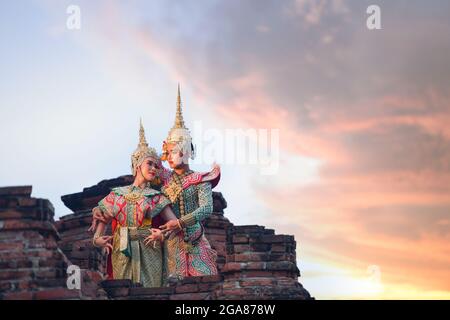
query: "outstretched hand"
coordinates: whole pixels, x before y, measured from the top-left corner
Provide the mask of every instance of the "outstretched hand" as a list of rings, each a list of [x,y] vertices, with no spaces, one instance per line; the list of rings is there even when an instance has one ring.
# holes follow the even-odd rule
[[[87,230],[90,232],[95,232],[98,222],[107,223],[107,219],[102,212],[99,207],[95,207],[92,211],[93,214],[92,223],[89,229]]]
[[[180,227],[178,220],[169,220],[168,222],[163,225],[162,225],[159,227],[164,234],[172,232],[176,232],[181,230]]]
[[[94,242],[96,246],[101,247],[106,249],[107,253],[111,252],[108,250],[111,250],[112,252],[113,247],[111,243],[113,237],[111,236],[100,236],[102,237],[98,237]]]
[[[144,243],[145,245],[149,245],[151,242],[156,241],[161,241],[163,238],[162,231],[158,229],[154,228],[152,228],[150,229],[151,233],[149,236],[144,239]]]

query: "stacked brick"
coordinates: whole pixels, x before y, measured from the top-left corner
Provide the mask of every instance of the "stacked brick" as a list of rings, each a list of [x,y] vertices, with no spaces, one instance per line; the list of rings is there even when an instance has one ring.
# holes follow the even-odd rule
[[[296,300],[312,299],[309,294],[298,281],[299,273],[296,263],[296,243],[293,236],[281,235],[275,235],[273,230],[258,225],[240,226],[233,226],[230,222],[227,226],[226,247],[226,261],[218,276],[191,277],[169,283],[168,287],[160,288],[143,288],[129,281],[117,280],[108,280],[101,283],[109,298],[123,300],[129,299],[200,300],[271,300],[275,299]]]
[[[65,205],[75,213],[80,213],[87,210],[91,210],[93,207],[97,206],[98,202],[110,192],[112,188],[122,186],[129,185],[133,182],[133,178],[130,174],[113,179],[104,180],[95,185],[90,187],[84,188],[82,192],[66,195],[62,196],[61,199]]]
[[[223,196],[220,192],[213,192],[213,214],[208,217],[204,222],[205,231],[205,235],[210,243],[211,247],[217,251],[217,264],[219,272],[221,271],[226,261],[226,255],[227,231],[232,225],[228,219],[224,217],[224,209],[228,206]]]
[[[60,248],[71,262],[83,269],[97,271],[103,274],[106,273],[106,257],[99,248],[95,248],[92,244],[92,233],[88,231],[92,221],[92,214],[91,210],[85,210],[62,217],[59,221],[56,222],[56,226],[62,239],[58,243]]]
[[[215,276],[191,277],[176,281],[172,280],[165,288],[144,288],[127,280],[105,280],[106,257],[99,249],[92,246],[92,233],[87,232],[92,220],[91,209],[114,187],[127,185],[132,182],[132,176],[122,176],[115,179],[105,180],[78,193],[63,196],[62,200],[74,213],[62,217],[55,223],[53,219],[54,213],[53,207],[48,200],[31,198],[31,187],[20,187],[0,188],[0,299],[123,299],[212,300],[240,299],[310,299],[310,295],[298,281],[299,273],[296,263],[296,243],[293,236],[276,235],[274,231],[261,226],[235,226],[223,215],[227,204],[221,193],[213,192],[213,214],[204,221],[205,233],[212,246],[218,253],[217,261],[219,274]],[[66,269],[71,263],[80,267],[82,276],[81,290],[68,290],[66,286],[67,273]]]
[[[154,288],[143,288],[137,284],[133,284],[130,280],[107,280],[102,282],[101,285],[107,293],[109,299],[120,300],[192,300],[217,300],[217,293],[220,289],[224,278],[220,275],[213,275],[215,276],[189,277],[182,280],[177,280],[169,282],[166,287]]]
[[[128,175],[112,179],[102,181],[96,185],[85,189],[81,192],[67,195],[61,197],[64,204],[75,213],[67,215],[60,218],[56,223],[61,239],[58,244],[70,261],[84,270],[97,271],[102,274],[106,274],[106,257],[100,249],[93,247],[92,242],[93,233],[87,232],[92,222],[92,208],[115,187],[129,185],[133,180],[132,176]],[[107,229],[107,233],[110,233],[110,229]]]
[[[255,225],[247,226],[234,226],[228,229],[228,238],[226,263],[221,271],[224,278],[222,289],[218,295],[218,299],[302,299],[309,298],[309,294],[298,281],[299,271],[296,264],[296,243],[293,236],[285,235],[275,235],[274,230]]]
[[[22,187],[14,187],[0,188],[0,299],[73,299],[88,298],[89,293],[94,293],[95,298],[97,294],[97,280],[89,275],[83,275],[87,283],[93,283],[94,289],[89,292],[90,286],[86,286],[87,291],[73,290],[67,289],[66,281],[67,277],[67,268],[71,263],[59,248],[57,242],[60,238],[53,219],[54,211],[52,204],[46,199],[31,198],[32,186],[24,186]]]

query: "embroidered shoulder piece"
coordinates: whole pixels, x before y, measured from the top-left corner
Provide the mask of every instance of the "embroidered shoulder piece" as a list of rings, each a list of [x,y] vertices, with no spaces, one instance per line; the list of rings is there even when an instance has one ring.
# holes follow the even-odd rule
[[[183,190],[189,187],[189,186],[198,184],[206,182],[210,182],[213,189],[216,186],[220,180],[220,176],[221,174],[220,170],[220,166],[214,165],[213,169],[209,172],[203,173],[197,172],[193,172],[181,178],[182,184],[182,188]],[[172,176],[171,178],[166,180],[164,186],[165,192],[170,198],[174,197],[175,200],[181,191],[178,184],[174,180]]]

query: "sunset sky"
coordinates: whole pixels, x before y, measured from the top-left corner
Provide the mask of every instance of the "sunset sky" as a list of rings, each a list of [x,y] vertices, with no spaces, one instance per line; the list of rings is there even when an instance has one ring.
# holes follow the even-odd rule
[[[102,180],[130,173],[130,156],[137,144],[139,117],[143,119],[149,143],[159,150],[174,120],[177,83],[180,83],[186,124],[193,130],[195,124],[225,134],[226,130],[247,129],[279,129],[279,169],[274,175],[262,175],[258,164],[225,163],[219,153],[215,160],[222,165],[222,181],[215,191],[221,191],[229,204],[225,214],[234,224],[258,224],[275,229],[278,234],[294,234],[296,239],[298,264],[302,274],[300,281],[317,299],[450,299],[450,1],[385,0],[185,1],[134,1],[66,0],[40,1],[24,0],[0,2],[0,186],[33,184],[33,196],[47,198],[54,204],[57,217],[71,213],[60,200],[61,195],[77,192]],[[368,30],[366,8],[373,3],[381,8],[382,30]],[[69,30],[66,25],[69,5],[78,5],[81,11],[81,29]],[[212,163],[195,163],[192,168],[200,171],[207,170]],[[209,137],[205,135],[193,143],[206,144]]]

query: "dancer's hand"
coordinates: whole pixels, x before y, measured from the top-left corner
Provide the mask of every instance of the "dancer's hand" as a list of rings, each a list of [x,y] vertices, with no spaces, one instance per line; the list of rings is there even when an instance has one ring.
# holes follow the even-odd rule
[[[111,242],[113,238],[112,236],[99,236],[94,242],[96,246],[101,247],[106,249],[109,254],[109,250],[111,250],[112,252],[113,247],[111,243]]]
[[[95,232],[98,222],[107,223],[107,219],[102,212],[99,207],[95,207],[92,211],[93,215],[91,227],[88,230],[88,231]]]
[[[164,234],[165,234],[172,231],[175,232],[181,230],[179,221],[177,220],[170,220],[165,224],[160,226],[160,228]]]
[[[163,239],[163,235],[161,230],[155,228],[151,228],[150,231],[152,232],[149,236],[144,239],[144,243],[145,245],[149,245],[151,242],[156,241],[160,241]]]

